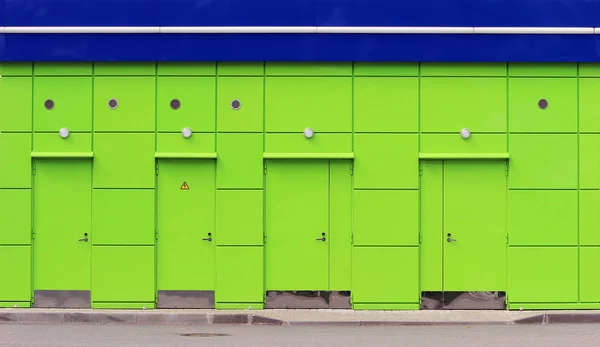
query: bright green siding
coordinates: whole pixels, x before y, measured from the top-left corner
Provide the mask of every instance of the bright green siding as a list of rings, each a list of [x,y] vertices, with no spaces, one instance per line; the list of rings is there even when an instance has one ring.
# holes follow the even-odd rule
[[[0,81],[0,276],[11,280],[0,287],[0,307],[30,307],[35,290],[90,290],[93,308],[153,308],[160,290],[214,291],[216,308],[263,308],[267,290],[350,291],[354,309],[418,309],[422,291],[506,291],[510,309],[579,308],[600,306],[600,152],[600,79],[589,72],[598,66],[570,64],[264,63],[34,63],[7,65]],[[473,132],[468,140],[458,136],[463,127]],[[65,140],[57,134],[63,126],[72,132]],[[316,131],[312,140],[302,136],[307,127]],[[184,127],[194,131],[189,140],[181,136]],[[46,101],[53,100],[53,109],[47,110]],[[111,98],[119,104],[110,108]]]

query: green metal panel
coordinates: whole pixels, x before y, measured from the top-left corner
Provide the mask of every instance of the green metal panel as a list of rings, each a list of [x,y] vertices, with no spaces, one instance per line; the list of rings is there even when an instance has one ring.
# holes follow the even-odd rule
[[[420,123],[422,132],[452,132],[458,134],[463,128],[467,128],[474,132],[506,132],[506,78],[439,78],[431,77],[429,78],[421,78],[420,85]]]
[[[159,132],[162,131],[181,132],[183,128],[189,127],[195,132],[210,132],[215,131],[215,113],[216,81],[215,77],[158,77],[157,86],[157,127]],[[171,101],[177,99],[180,103],[179,108],[172,108]]]
[[[92,75],[93,71],[92,63],[80,62],[71,62],[67,63],[61,62],[35,62],[34,67],[33,73],[37,76],[81,76]],[[85,97],[91,97],[91,93]]]
[[[442,241],[444,245],[443,286],[444,291],[503,291],[506,287],[506,226],[507,186],[504,161],[444,161],[443,197],[444,211],[444,233]]]
[[[507,63],[421,63],[421,68],[420,70],[421,76],[433,76],[456,77],[484,77],[507,76]]]
[[[225,76],[264,76],[264,63],[260,62],[217,62],[217,71],[218,75]]]
[[[579,77],[600,77],[600,64],[596,63],[579,63]],[[582,81],[584,80],[579,80]]]
[[[33,208],[34,214],[34,271],[33,282],[35,290],[90,290],[91,250],[91,242],[78,241],[84,237],[93,238],[91,234],[91,186],[92,162],[88,159],[41,159],[35,161],[36,166],[34,200]]]
[[[418,245],[419,230],[418,195],[418,190],[355,190],[354,195],[354,245],[367,246]]]
[[[325,160],[272,160],[267,163],[266,190],[266,290],[329,290],[329,250],[330,240],[328,227],[329,191],[329,163]],[[322,237],[325,232],[325,241],[317,240]]]
[[[149,76],[156,74],[156,63],[124,62],[98,62],[94,64],[94,74],[98,76],[106,75],[113,76],[136,76],[140,75]]]
[[[154,245],[155,237],[155,194],[154,190],[118,189],[93,189],[92,229],[94,236],[92,245]]]
[[[315,134],[313,138],[307,139],[301,132],[296,134],[265,134],[265,152],[270,153],[348,153],[352,152],[352,134]]]
[[[217,162],[217,188],[263,188],[263,134],[235,134],[219,133],[217,136],[217,146],[219,158]]]
[[[215,251],[217,235],[215,231],[215,161],[210,159],[190,160],[167,159],[158,161],[159,169],[158,179],[157,208],[158,218],[157,231],[158,235],[157,248],[157,262],[158,290],[214,290],[215,282]]]
[[[420,153],[501,153],[507,151],[507,134],[472,134],[470,138],[466,139],[462,138],[459,133],[454,134],[420,134]]]
[[[352,299],[353,304],[362,303],[419,303],[419,285],[418,262],[419,252],[418,247],[354,247],[353,254]]]
[[[578,80],[579,84],[578,92],[579,122],[579,132],[600,132],[600,117],[596,117],[600,112],[600,100],[598,97],[597,92],[600,88],[600,78],[581,78]]]
[[[0,63],[0,76],[31,76],[33,70],[32,63],[26,62],[11,62],[9,63]]]
[[[305,128],[312,128],[317,134],[321,132],[352,132],[352,77],[329,78],[325,77],[267,77],[265,83],[265,126],[267,132],[296,132],[300,135]]]
[[[354,75],[357,76],[419,76],[419,63],[406,63],[384,62],[368,63],[370,62],[354,62]]]
[[[2,232],[0,232],[0,245],[27,245],[31,244],[31,189],[0,189],[0,224]]]
[[[249,245],[263,245],[263,190],[218,190],[216,196],[216,228],[218,237],[216,240],[217,245],[222,246]],[[235,214],[236,218],[232,218]]]
[[[509,194],[509,245],[527,246],[578,245],[578,192],[574,190],[511,190]]]
[[[418,134],[355,134],[354,143],[355,161],[354,188],[418,188],[419,171],[418,166]]]
[[[580,250],[580,293],[580,302],[593,302],[597,303],[600,302],[600,276],[597,270],[600,263],[600,247],[582,247]]]
[[[266,62],[265,73],[268,76],[352,76],[352,63],[331,63],[327,62],[311,63],[278,62],[277,62]]]
[[[132,132],[155,131],[155,111],[156,107],[155,96],[155,87],[156,81],[155,77],[94,77],[94,131],[128,131]],[[108,103],[113,99],[117,101],[116,108],[111,108]]]
[[[0,287],[0,302],[17,301],[29,302],[31,299],[31,246],[4,246],[0,245],[0,273],[6,281]]]
[[[31,188],[31,161],[30,157],[31,149],[31,133],[14,134],[8,133],[0,133],[0,188]]]
[[[263,262],[264,256],[264,251],[262,246],[254,247],[227,247],[219,246],[216,251],[217,261],[217,272],[215,298],[217,302],[232,303],[264,303],[264,266]]]
[[[402,78],[356,77],[354,81],[354,128],[356,132],[417,132],[418,128],[419,102],[419,78]]]
[[[421,163],[422,167],[422,171],[420,197],[420,231],[421,235],[420,254],[421,291],[442,291],[443,244],[444,240],[443,227],[443,172],[442,161],[427,161]]]
[[[508,271],[509,279],[507,292],[511,303],[566,303],[578,301],[578,247],[509,247]]]
[[[579,188],[593,188],[597,189],[600,188],[600,150],[600,134],[581,134],[579,137]]]
[[[159,62],[157,68],[157,74],[165,76],[176,76],[180,75],[185,76],[214,76],[216,73],[216,63],[212,62],[179,62],[175,63],[169,62]]]
[[[263,112],[264,108],[263,95],[263,83],[264,81],[262,77],[218,77],[217,82],[217,128],[219,132],[263,132]],[[232,102],[236,100],[241,104],[238,109],[232,108]]]
[[[33,152],[91,152],[92,148],[92,133],[70,133],[68,137],[64,140],[57,132],[52,134],[44,133],[33,133]]]
[[[102,134],[94,133],[94,148],[95,152],[94,169],[94,188],[154,188],[155,184],[155,172],[154,148],[155,134]]]
[[[510,132],[577,132],[577,78],[510,78],[508,86]],[[547,101],[547,108],[541,108],[538,103],[543,99]]]
[[[157,135],[157,151],[165,153],[210,153],[215,152],[215,133],[193,133],[190,138],[184,138],[181,133],[173,134],[166,134],[162,133]]]
[[[509,139],[509,150],[511,157],[509,168],[509,185],[511,189],[517,188],[528,189],[545,189],[550,188],[577,189],[577,135],[573,134],[510,134]]]
[[[9,77],[3,76],[0,79],[0,132],[13,131],[23,131],[21,132],[31,131],[32,127],[32,77]]]
[[[347,160],[330,160],[329,195],[330,203],[329,214],[330,245],[329,247],[330,257],[329,261],[330,289],[339,291],[350,290],[351,286],[352,244],[352,178],[351,174],[352,162]]]
[[[583,190],[579,192],[579,241],[580,245],[593,245],[600,246],[600,233],[597,231],[600,230],[600,190]]]
[[[133,303],[155,303],[154,285],[155,281],[155,251],[153,246],[93,246],[92,307],[96,308],[95,302],[111,303],[104,308],[121,308],[118,303],[128,302]]]
[[[533,77],[537,76],[542,77],[573,77],[577,76],[577,64],[573,63],[550,63],[552,64],[545,63],[541,64],[535,63],[508,63],[508,72],[509,76],[529,77]]]

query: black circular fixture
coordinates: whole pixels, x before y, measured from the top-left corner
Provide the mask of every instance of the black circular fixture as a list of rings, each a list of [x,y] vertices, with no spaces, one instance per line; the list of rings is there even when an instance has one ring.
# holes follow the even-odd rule
[[[236,99],[231,102],[231,108],[235,110],[239,110],[241,107],[241,103],[240,101]]]
[[[108,101],[108,105],[110,107],[108,108],[115,109],[118,107],[118,102],[117,100],[113,98]]]
[[[543,110],[547,108],[548,106],[548,101],[545,99],[540,99],[538,102],[538,107]]]
[[[53,100],[49,99],[44,102],[44,107],[48,110],[52,110],[54,108],[55,104]]]
[[[173,110],[177,110],[181,107],[181,103],[180,100],[176,99],[174,99],[170,101],[170,106]]]

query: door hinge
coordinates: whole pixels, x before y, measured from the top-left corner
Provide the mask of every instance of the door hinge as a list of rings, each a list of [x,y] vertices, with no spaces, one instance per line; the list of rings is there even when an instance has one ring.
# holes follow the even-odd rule
[[[507,166],[509,166],[508,162],[506,162],[505,167],[505,176],[508,176],[509,171],[509,167]]]
[[[267,173],[267,165],[265,161],[263,168],[263,174],[266,175]]]
[[[32,175],[35,175],[36,173],[36,166],[35,161],[32,165]]]
[[[419,176],[422,176],[423,172],[423,168],[422,164],[419,164]]]
[[[419,232],[419,244],[423,243],[422,242],[422,234],[423,233]]]
[[[505,236],[506,244],[510,243],[509,242],[509,237],[508,232]]]
[[[350,175],[353,176],[354,170],[354,164],[355,163],[351,162],[350,167]]]
[[[158,175],[159,173],[159,165],[160,164],[156,163],[155,170],[155,174]]]
[[[155,239],[158,240],[159,236],[158,230],[156,227],[155,232]]]
[[[31,230],[32,236],[32,240],[36,239],[35,238],[35,232],[33,228]]]
[[[354,235],[352,232],[351,237],[351,245],[355,244],[354,243]]]
[[[267,240],[267,235],[265,234],[263,234],[263,244],[265,244]]]

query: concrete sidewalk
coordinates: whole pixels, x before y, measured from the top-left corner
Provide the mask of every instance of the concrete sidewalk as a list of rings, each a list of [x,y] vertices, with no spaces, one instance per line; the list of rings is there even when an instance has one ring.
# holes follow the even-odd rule
[[[600,323],[600,311],[364,311],[342,310],[266,310],[244,311],[208,310],[83,310],[61,309],[0,309],[0,323],[64,323],[131,324],[204,325],[219,324],[272,325],[320,325],[324,324],[345,325],[468,325],[550,324],[571,323]]]

